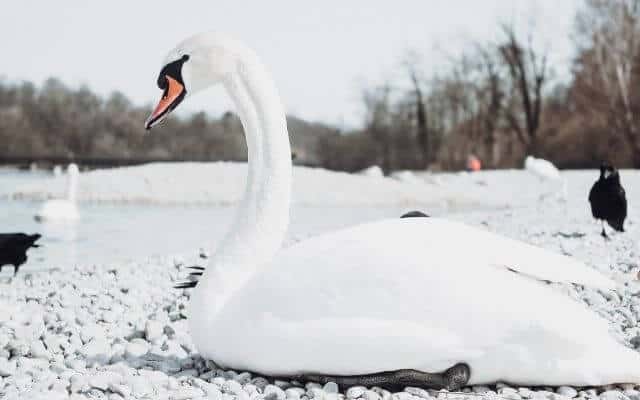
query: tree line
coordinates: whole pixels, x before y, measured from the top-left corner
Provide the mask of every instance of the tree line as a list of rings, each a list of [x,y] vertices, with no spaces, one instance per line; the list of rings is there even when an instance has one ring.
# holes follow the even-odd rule
[[[560,167],[571,168],[591,167],[606,159],[625,167],[640,168],[640,0],[585,0],[574,21],[575,56],[572,62],[570,79],[560,82],[554,79],[548,46],[540,45],[540,32],[533,29],[523,35],[508,23],[500,24],[500,39],[494,42],[470,43],[466,52],[450,61],[446,71],[425,75],[416,56],[410,54],[402,63],[404,82],[388,81],[364,90],[362,97],[366,112],[364,128],[355,134],[330,137],[323,140],[324,153],[323,163],[335,169],[357,170],[371,164],[381,165],[386,170],[431,168],[448,170],[464,168],[469,155],[475,155],[488,168],[520,167],[526,154],[549,159]],[[366,149],[367,157],[360,153],[359,149]]]
[[[239,118],[230,111],[218,118],[211,118],[202,111],[185,118],[168,118],[150,135],[145,133],[143,122],[152,110],[148,107],[135,106],[123,93],[115,92],[103,99],[85,87],[71,89],[55,78],[50,78],[40,88],[28,82],[14,83],[0,81],[0,160],[30,159],[35,160],[108,160],[115,164],[157,160],[180,161],[210,161],[214,160],[237,161],[246,160],[246,147]],[[318,138],[336,132],[333,128],[303,121],[294,117],[288,117],[289,129],[301,134],[292,136],[293,155],[302,164],[318,165],[317,150]]]
[[[606,159],[625,167],[640,167],[640,18],[640,0],[585,0],[574,21],[575,56],[572,62],[571,78],[560,82],[554,79],[548,46],[540,45],[540,32],[533,29],[524,35],[507,23],[500,25],[500,38],[494,42],[471,43],[463,54],[449,60],[444,70],[428,74],[416,53],[407,54],[397,67],[403,77],[364,88],[361,99],[365,112],[362,128],[345,132],[321,123],[309,123],[294,117],[288,118],[294,162],[353,172],[377,164],[387,171],[402,169],[462,169],[471,154],[480,159],[484,168],[520,167],[526,154],[546,158],[561,167],[591,167]],[[246,160],[246,151],[240,120],[230,111],[216,119],[202,112],[183,118],[168,118],[153,135],[145,135],[142,122],[150,112],[149,107],[136,106],[120,91],[103,98],[84,87],[72,89],[52,77],[39,88],[29,82],[15,83],[0,80],[0,161],[13,158],[110,159],[123,162],[157,160]]]

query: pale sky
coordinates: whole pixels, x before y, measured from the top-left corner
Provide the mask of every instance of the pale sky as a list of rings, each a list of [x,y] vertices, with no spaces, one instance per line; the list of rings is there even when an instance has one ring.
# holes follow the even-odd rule
[[[3,3],[0,27],[0,76],[12,81],[29,80],[39,83],[52,75],[73,86],[84,84],[103,95],[115,90],[123,92],[138,104],[155,102],[160,93],[155,84],[161,58],[179,41],[197,32],[215,30],[233,35],[243,40],[257,51],[273,73],[288,112],[312,120],[351,125],[359,123],[362,113],[359,90],[364,86],[393,76],[403,55],[409,50],[418,50],[423,56],[426,68],[440,68],[445,62],[446,54],[457,54],[469,40],[483,41],[497,38],[497,21],[514,21],[522,30],[534,22],[543,33],[560,77],[568,69],[571,58],[570,32],[579,0],[326,0],[319,1],[281,0],[258,1],[222,0],[195,1],[133,0],[88,1],[84,0],[48,1],[22,0]],[[203,109],[215,115],[233,107],[221,89],[199,96],[195,96],[181,106],[183,113]]]

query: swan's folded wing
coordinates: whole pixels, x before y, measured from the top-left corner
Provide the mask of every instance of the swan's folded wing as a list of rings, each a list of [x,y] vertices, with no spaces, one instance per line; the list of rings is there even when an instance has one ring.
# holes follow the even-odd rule
[[[459,241],[469,248],[463,251],[473,251],[483,255],[492,265],[509,269],[537,279],[554,282],[572,283],[604,289],[615,289],[615,283],[598,271],[586,265],[577,259],[558,254],[529,244],[456,222],[434,219],[441,227],[442,231],[450,233],[446,236],[457,236]]]

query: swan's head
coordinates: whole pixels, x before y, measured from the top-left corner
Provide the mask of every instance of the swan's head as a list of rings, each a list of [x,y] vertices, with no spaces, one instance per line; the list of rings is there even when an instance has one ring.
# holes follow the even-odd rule
[[[67,168],[67,171],[68,175],[73,176],[78,176],[79,174],[79,170],[78,166],[74,163],[70,163]]]
[[[527,156],[524,162],[525,168],[529,168],[531,166],[535,159],[531,156]]]
[[[164,60],[157,79],[157,85],[164,92],[158,104],[145,123],[145,128],[149,129],[160,122],[188,96],[225,80],[232,73],[237,70],[240,54],[244,52],[246,48],[233,40],[216,33],[202,33],[187,39],[171,50]]]

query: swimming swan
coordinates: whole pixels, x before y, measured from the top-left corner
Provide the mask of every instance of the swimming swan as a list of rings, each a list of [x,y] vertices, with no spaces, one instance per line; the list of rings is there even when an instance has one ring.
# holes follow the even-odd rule
[[[611,338],[607,322],[585,307],[542,281],[568,282],[608,289],[614,282],[576,260],[460,223],[437,218],[396,218],[368,223],[325,234],[280,249],[288,226],[292,172],[289,140],[283,107],[273,81],[253,50],[221,34],[205,33],[186,39],[167,55],[157,81],[164,94],[145,124],[147,129],[157,124],[186,97],[221,82],[235,102],[245,130],[249,161],[246,191],[229,234],[219,244],[191,297],[189,323],[192,338],[200,354],[224,366],[273,376],[300,377],[320,381],[333,380],[344,386],[356,384],[447,387],[503,381],[531,385],[599,385],[617,382],[640,382],[640,355]]]
[[[76,164],[72,163],[67,168],[68,181],[67,188],[67,194],[66,198],[49,200],[45,202],[35,216],[35,219],[40,222],[49,221],[74,221],[80,218],[76,203],[76,196],[79,173],[79,170]]]

